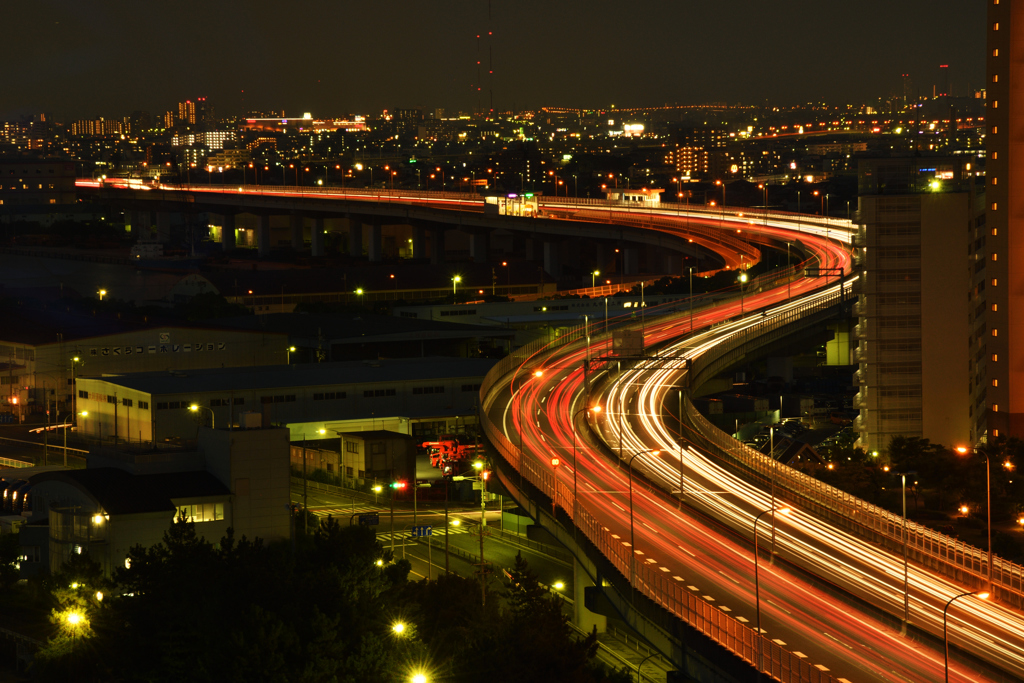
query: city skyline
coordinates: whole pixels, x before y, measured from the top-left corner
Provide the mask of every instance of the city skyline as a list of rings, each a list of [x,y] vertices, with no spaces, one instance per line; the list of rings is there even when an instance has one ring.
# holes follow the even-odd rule
[[[12,7],[2,35],[12,54],[24,57],[21,68],[9,75],[0,118],[44,112],[60,119],[118,115],[137,109],[160,111],[184,99],[207,96],[221,115],[283,108],[290,115],[308,111],[329,115],[416,106],[465,110],[494,106],[496,111],[537,109],[542,106],[598,107],[720,102],[785,106],[809,101],[868,102],[902,92],[901,74],[910,73],[915,94],[930,95],[940,79],[939,64],[949,64],[952,92],[960,96],[984,86],[984,5],[969,8],[951,0],[929,3],[928,11],[865,0],[856,7],[824,7],[802,0],[786,10],[746,0],[730,0],[712,7],[639,3],[627,9],[606,0],[551,6],[532,0],[497,3],[451,2],[444,12],[430,6],[395,7],[326,5],[290,13],[263,0],[210,6],[187,3],[174,9],[113,3],[100,10],[59,1]],[[847,50],[832,47],[844,39],[851,43]]]

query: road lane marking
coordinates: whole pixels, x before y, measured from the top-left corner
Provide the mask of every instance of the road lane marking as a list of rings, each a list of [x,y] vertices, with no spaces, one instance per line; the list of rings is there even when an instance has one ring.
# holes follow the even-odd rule
[[[724,573],[723,571],[719,570],[719,573],[724,577],[732,581],[738,585],[740,585],[740,582],[736,579]]]
[[[680,545],[681,546],[678,546],[680,550],[682,550],[688,554],[692,557],[696,557],[696,555]]]
[[[842,645],[848,649],[853,650],[853,647],[843,642],[831,635],[823,632],[823,636],[824,635],[838,644]]]
[[[792,616],[792,613],[788,610],[769,599],[766,601],[774,606],[779,609],[787,613],[788,615]]]

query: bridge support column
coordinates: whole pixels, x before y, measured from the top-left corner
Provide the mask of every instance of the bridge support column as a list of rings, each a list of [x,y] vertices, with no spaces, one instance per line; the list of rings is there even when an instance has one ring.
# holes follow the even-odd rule
[[[265,257],[270,255],[270,227],[271,217],[268,215],[257,215],[256,238],[259,257]]]
[[[370,262],[380,262],[382,259],[382,225],[380,220],[375,218],[370,224],[368,253]]]
[[[359,218],[350,216],[347,221],[349,228],[349,255],[353,258],[361,258],[363,254],[362,235],[362,222]]]
[[[626,247],[622,248],[623,271],[623,275],[635,275],[639,273],[639,256],[638,249],[634,246],[632,247]]]
[[[318,217],[314,219],[311,231],[311,255],[314,257],[323,257],[325,252],[324,246],[325,238],[325,222],[323,217]]]
[[[571,268],[576,269],[580,268],[581,260],[580,251],[583,245],[581,241],[573,239],[565,244],[567,248],[563,250],[563,264]]]
[[[660,266],[660,273],[666,275],[679,275],[680,272],[682,256],[678,253],[673,251],[662,251],[660,255],[661,259]]]
[[[544,270],[550,275],[557,280],[561,277],[561,264],[559,258],[559,254],[560,242],[551,242],[545,241],[543,246],[544,260]]]
[[[412,228],[412,258],[420,259],[425,257],[427,252],[426,243],[426,229],[422,227],[413,225]]]
[[[127,230],[129,234],[136,238],[140,238],[139,226],[139,212],[135,211],[129,210],[125,212],[125,218]]]
[[[157,241],[163,244],[169,243],[171,238],[171,215],[166,212],[157,212],[156,217],[157,237]]]
[[[304,247],[304,217],[298,213],[294,213],[290,216],[291,238],[291,245],[293,250],[302,250]]]
[[[470,234],[470,255],[475,263],[480,264],[487,263],[488,259],[489,245],[489,234],[485,232],[475,232]]]
[[[573,564],[574,594],[573,622],[576,627],[589,634],[595,627],[598,633],[604,633],[607,629],[607,617],[590,611],[585,605],[585,589],[596,585],[578,561],[574,559]]]
[[[224,252],[236,249],[235,218],[235,214],[223,214],[221,224],[221,243],[222,249]]]
[[[431,265],[442,265],[445,261],[445,237],[443,228],[438,227],[431,229],[431,240],[430,259]]]

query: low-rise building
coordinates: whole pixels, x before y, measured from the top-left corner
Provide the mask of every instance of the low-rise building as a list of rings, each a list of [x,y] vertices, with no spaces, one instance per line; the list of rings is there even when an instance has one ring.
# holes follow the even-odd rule
[[[73,555],[86,553],[101,565],[105,575],[124,565],[132,546],[148,547],[159,542],[176,517],[184,517],[195,523],[197,535],[215,544],[232,528],[236,537],[259,538],[269,543],[290,537],[290,477],[288,463],[288,431],[283,429],[222,430],[203,429],[195,451],[99,451],[91,455],[87,469],[47,471],[31,476],[32,506],[27,522],[18,528],[23,557],[22,577],[55,572]]]
[[[207,369],[82,378],[78,380],[78,410],[89,414],[79,417],[78,429],[85,437],[102,441],[147,443],[194,439],[201,424],[228,427],[245,423],[254,415],[261,425],[290,425],[294,438],[319,439],[319,430],[361,431],[382,428],[407,434],[424,435],[461,431],[451,423],[476,419],[480,385],[493,359],[426,358]]]

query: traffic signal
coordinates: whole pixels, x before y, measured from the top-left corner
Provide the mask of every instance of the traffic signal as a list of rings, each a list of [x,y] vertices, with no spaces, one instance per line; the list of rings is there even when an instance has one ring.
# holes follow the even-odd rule
[[[480,476],[483,481],[487,481],[488,480],[491,473],[487,470],[483,470],[480,475]]]
[[[560,463],[560,458],[557,456],[553,456],[550,461],[552,466],[552,467],[556,468],[560,466],[561,462]]]
[[[392,489],[399,490],[403,490],[407,487],[407,483],[404,481],[395,481],[390,484]]]

